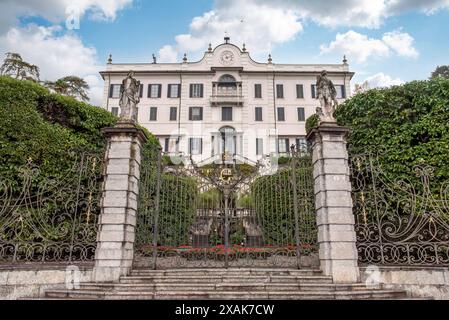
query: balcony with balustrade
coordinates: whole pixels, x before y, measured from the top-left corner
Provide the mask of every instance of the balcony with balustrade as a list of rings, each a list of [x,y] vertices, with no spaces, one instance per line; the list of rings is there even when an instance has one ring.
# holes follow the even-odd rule
[[[213,83],[212,94],[210,100],[212,106],[229,105],[229,104],[239,106],[243,106],[244,102],[244,97],[242,93],[242,82],[219,82]]]

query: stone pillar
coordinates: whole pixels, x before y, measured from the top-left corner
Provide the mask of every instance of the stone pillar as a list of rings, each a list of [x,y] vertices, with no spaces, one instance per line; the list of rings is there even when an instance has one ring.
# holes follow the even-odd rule
[[[350,129],[330,123],[321,125],[309,133],[307,139],[312,143],[312,153],[315,199],[315,206],[317,215],[318,238],[320,265],[323,273],[333,277],[335,283],[350,283],[359,282],[360,276],[358,265],[358,256],[356,246],[356,239],[354,227],[354,217],[352,208],[351,186],[346,139]]]
[[[99,228],[97,238],[97,245],[93,277],[95,282],[114,282],[119,280],[120,276],[128,274],[132,266],[134,249],[135,232],[140,174],[141,146],[147,139],[143,132],[132,123],[119,123],[114,127],[101,130],[108,139],[106,154],[105,168],[105,179],[101,205],[101,213],[99,219]]]

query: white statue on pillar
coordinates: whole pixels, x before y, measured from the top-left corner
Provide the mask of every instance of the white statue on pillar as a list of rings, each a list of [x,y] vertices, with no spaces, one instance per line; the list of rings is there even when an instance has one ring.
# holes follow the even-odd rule
[[[120,118],[120,122],[137,122],[137,105],[140,101],[140,81],[137,81],[134,77],[134,72],[130,71],[125,79],[123,80],[120,95],[120,99],[119,104],[121,109]]]
[[[321,122],[336,122],[336,121],[333,115],[337,106],[338,106],[338,102],[336,98],[337,94],[335,87],[332,82],[332,81],[327,78],[327,71],[323,70],[320,76],[317,77],[316,89],[317,93],[317,99],[319,99],[321,107],[317,108],[317,113]]]

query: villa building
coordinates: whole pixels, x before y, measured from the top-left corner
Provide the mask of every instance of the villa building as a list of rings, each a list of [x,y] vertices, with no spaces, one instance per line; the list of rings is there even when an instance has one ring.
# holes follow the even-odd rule
[[[354,74],[350,71],[346,60],[341,64],[278,64],[273,62],[270,55],[266,63],[260,63],[253,60],[247,50],[230,43],[227,36],[224,43],[213,49],[210,45],[202,60],[195,62],[189,62],[185,55],[182,63],[131,63],[113,63],[110,57],[105,71],[100,72],[105,82],[103,107],[114,114],[119,115],[119,100],[121,83],[131,69],[135,73],[135,77],[141,82],[140,101],[138,111],[138,122],[152,132],[159,140],[164,151],[170,153],[180,153],[193,158],[195,162],[200,163],[224,153],[240,156],[250,162],[255,162],[268,155],[288,153],[291,144],[305,146],[305,120],[315,112],[319,102],[316,98],[315,89],[316,78],[322,70],[328,70],[328,77],[334,82],[340,103],[350,94],[350,82]]]

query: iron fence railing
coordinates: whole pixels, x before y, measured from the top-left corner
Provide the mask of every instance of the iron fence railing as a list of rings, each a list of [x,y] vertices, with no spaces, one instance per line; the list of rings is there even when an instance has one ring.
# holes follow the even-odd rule
[[[413,171],[406,177],[398,179],[387,173],[378,155],[368,154],[351,156],[350,162],[354,210],[356,225],[357,246],[360,264],[445,266],[449,265],[449,182],[444,183],[437,188],[431,188],[433,173],[433,168],[426,165],[415,166]]]
[[[19,173],[0,177],[0,263],[68,263],[93,261],[96,248],[97,220],[100,212],[100,204],[103,176],[103,155],[100,156],[77,152],[67,156],[67,169],[51,173],[49,169],[43,171],[42,164],[36,164],[30,158],[27,164],[20,168]]]

